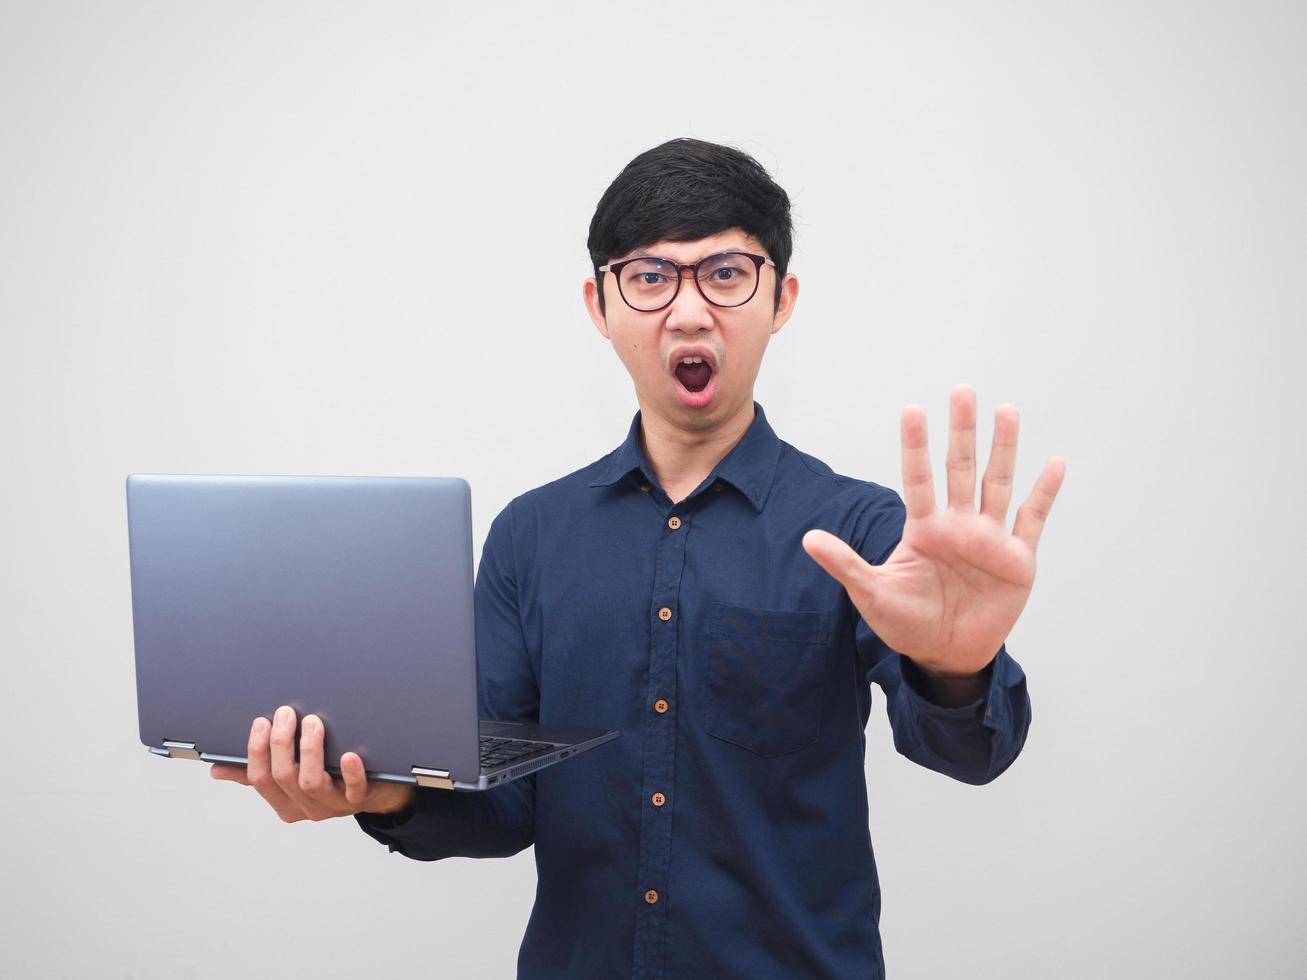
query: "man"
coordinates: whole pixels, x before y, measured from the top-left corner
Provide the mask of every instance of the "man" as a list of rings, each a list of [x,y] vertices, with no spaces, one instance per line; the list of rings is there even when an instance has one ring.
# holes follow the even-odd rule
[[[1009,534],[1005,529],[1017,439],[1016,407],[999,406],[979,513],[975,508],[975,394],[965,385],[951,391],[947,507],[935,507],[923,410],[911,405],[902,414],[903,493],[842,475],[778,439],[752,393],[767,341],[792,315],[799,285],[791,272],[790,200],[754,160],[733,148],[675,139],[635,157],[602,196],[589,229],[595,276],[584,283],[585,307],[632,377],[639,406],[624,444],[591,465],[515,498],[492,522],[475,583],[481,717],[619,729],[622,737],[599,749],[486,793],[467,794],[367,782],[357,753],[343,755],[341,780],[323,773],[321,720],[306,715],[295,765],[295,713],[287,707],[251,728],[248,769],[215,765],[213,775],[254,785],[286,821],[353,814],[366,833],[412,859],[508,856],[534,844],[539,888],[518,961],[523,977],[880,977],[884,972],[878,928],[880,894],[868,825],[863,756],[873,680],[884,692],[897,750],[921,765],[969,783],[987,783],[1008,768],[1022,748],[1031,716],[1023,671],[1003,645],[1033,586],[1037,541],[1065,470],[1059,457],[1049,460]]]

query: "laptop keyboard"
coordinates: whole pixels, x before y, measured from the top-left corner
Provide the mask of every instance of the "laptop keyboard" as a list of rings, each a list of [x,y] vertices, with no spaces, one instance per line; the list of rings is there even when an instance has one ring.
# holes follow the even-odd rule
[[[480,739],[480,762],[482,769],[487,769],[537,756],[552,750],[556,747],[552,744],[521,740],[498,738],[482,735]]]

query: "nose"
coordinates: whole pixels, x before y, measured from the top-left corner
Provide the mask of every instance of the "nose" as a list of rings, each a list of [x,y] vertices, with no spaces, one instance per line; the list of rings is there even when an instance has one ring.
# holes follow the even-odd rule
[[[665,325],[668,329],[692,332],[711,328],[714,323],[711,305],[706,301],[693,280],[693,276],[686,270],[676,297],[667,309]]]

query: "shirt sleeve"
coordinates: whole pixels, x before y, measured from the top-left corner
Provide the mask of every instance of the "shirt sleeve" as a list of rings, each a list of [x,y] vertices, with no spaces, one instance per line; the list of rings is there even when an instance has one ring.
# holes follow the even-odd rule
[[[534,843],[534,773],[482,792],[465,792],[417,787],[415,805],[399,815],[355,814],[355,819],[365,833],[403,855],[416,860],[432,861],[455,856],[479,858],[511,856]],[[517,580],[513,530],[512,502],[493,521],[483,549],[474,588],[479,717],[502,720],[538,721],[539,689],[519,617]]]
[[[928,686],[919,668],[910,659],[889,648],[859,615],[854,636],[861,668],[867,679],[883,688],[896,751],[920,765],[966,783],[978,785],[991,782],[1011,765],[1024,745],[1032,717],[1024,671],[1002,644],[985,670],[989,682],[984,696],[970,704],[951,708],[938,705],[927,697]],[[907,511],[898,492],[882,487],[882,495],[872,504],[859,552],[870,564],[882,564],[896,548],[902,536]]]

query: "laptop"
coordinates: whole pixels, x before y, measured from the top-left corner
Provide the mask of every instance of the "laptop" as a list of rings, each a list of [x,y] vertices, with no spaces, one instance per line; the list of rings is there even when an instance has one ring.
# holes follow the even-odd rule
[[[483,791],[576,756],[617,737],[617,731],[478,718],[470,487],[459,478],[129,474],[126,487],[140,741],[156,756],[245,765],[250,722],[284,704],[324,720],[324,768],[337,777],[342,753],[353,750],[362,757],[368,778],[450,790]]]

